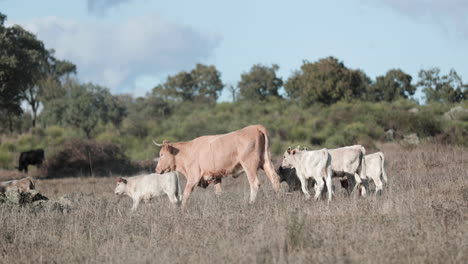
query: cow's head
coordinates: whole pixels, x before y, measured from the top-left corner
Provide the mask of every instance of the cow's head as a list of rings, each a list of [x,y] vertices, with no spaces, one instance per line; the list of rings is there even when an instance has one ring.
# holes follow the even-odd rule
[[[117,184],[114,192],[115,192],[116,195],[123,195],[127,193],[127,180],[124,178],[119,177],[117,181]]]
[[[160,174],[172,171],[176,169],[175,155],[179,152],[178,151],[169,141],[164,141],[163,144],[158,144],[156,145],[161,146],[161,150],[160,150],[158,163],[156,169],[156,173]]]
[[[284,169],[285,168],[291,168],[295,167],[296,158],[297,152],[298,154],[298,149],[293,149],[290,147],[288,147],[283,156],[283,159],[281,167]]]

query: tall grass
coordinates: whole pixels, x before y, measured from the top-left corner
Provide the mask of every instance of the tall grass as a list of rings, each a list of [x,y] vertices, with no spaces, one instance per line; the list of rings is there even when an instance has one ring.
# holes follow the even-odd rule
[[[14,208],[0,204],[0,262],[9,263],[305,263],[466,263],[468,254],[468,149],[443,145],[426,145],[415,148],[404,148],[395,144],[386,144],[378,146],[386,155],[389,182],[382,196],[371,195],[366,198],[348,198],[335,182],[337,193],[330,205],[325,201],[306,201],[300,193],[278,195],[274,193],[264,174],[259,176],[262,183],[256,203],[248,205],[249,187],[245,176],[223,181],[224,193],[217,197],[212,186],[205,190],[197,187],[190,199],[186,209],[173,208],[165,196],[149,204],[144,204],[134,213],[130,213],[131,202],[129,198],[118,199],[113,193],[116,178],[70,178],[37,181],[37,187],[43,194],[52,198],[68,195],[75,202],[69,214],[56,211],[36,211],[26,208]]]

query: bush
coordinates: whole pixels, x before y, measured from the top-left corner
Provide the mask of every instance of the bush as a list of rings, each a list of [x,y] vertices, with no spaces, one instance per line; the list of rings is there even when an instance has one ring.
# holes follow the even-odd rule
[[[101,143],[91,140],[70,140],[65,143],[62,149],[52,156],[48,158],[42,170],[45,177],[49,178],[70,177],[86,175],[99,176],[108,176],[113,174],[122,175],[128,175],[136,173],[140,168],[136,165],[131,163],[118,145],[111,143]]]
[[[9,152],[1,150],[0,151],[0,167],[3,168],[8,169],[12,169],[13,167],[11,166],[15,163],[14,162],[13,158],[14,159],[13,155]]]

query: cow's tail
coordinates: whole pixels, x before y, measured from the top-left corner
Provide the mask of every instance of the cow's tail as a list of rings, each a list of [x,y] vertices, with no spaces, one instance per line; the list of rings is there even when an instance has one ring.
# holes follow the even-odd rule
[[[272,184],[274,189],[279,192],[280,182],[280,178],[278,174],[277,174],[272,161],[271,156],[269,141],[269,134],[267,130],[264,126],[260,125],[258,125],[257,129],[263,134],[265,142],[263,168],[270,180]]]
[[[366,166],[365,157],[366,152],[365,148],[361,146],[360,157],[359,156],[361,163],[360,161],[360,166],[358,172],[359,170],[359,175],[361,179],[365,180],[367,179]]]
[[[381,151],[379,154],[379,155],[381,159],[382,176],[382,177],[386,184],[387,182],[388,184],[388,180],[387,175],[385,169],[385,160],[384,155]]]

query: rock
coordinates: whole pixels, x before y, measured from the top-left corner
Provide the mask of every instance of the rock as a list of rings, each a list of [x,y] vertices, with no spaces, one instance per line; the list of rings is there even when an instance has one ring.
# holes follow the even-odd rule
[[[34,201],[43,200],[48,200],[48,198],[39,193],[37,190],[30,190],[21,194],[22,198],[22,203],[33,203]]]
[[[420,142],[419,138],[416,133],[411,133],[413,134],[405,135],[403,141],[404,139],[404,142],[410,145],[416,145],[420,143]]]
[[[6,194],[0,194],[0,203],[7,203],[14,206],[20,206],[31,205],[35,203],[33,202],[40,201],[46,201],[49,199],[48,198],[39,193],[37,190],[29,190],[25,192],[20,192],[17,187],[16,187],[8,189],[5,193]]]
[[[9,189],[5,192],[5,195],[8,201],[11,203],[20,205],[21,203],[21,195],[19,192],[18,188],[14,187]]]
[[[449,120],[467,120],[468,118],[468,109],[466,109],[461,106],[457,106],[447,111],[449,112],[444,113],[444,119]]]

